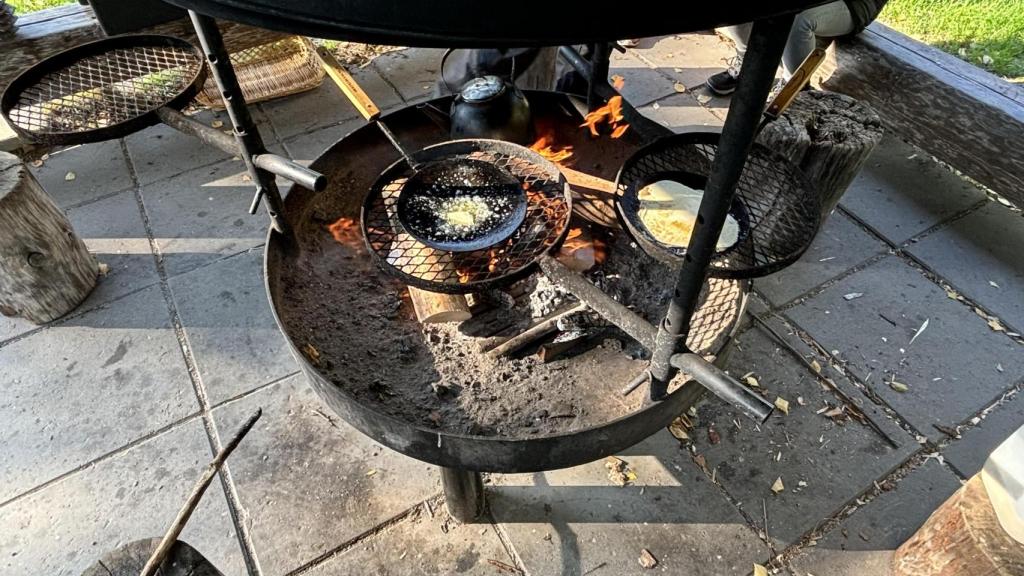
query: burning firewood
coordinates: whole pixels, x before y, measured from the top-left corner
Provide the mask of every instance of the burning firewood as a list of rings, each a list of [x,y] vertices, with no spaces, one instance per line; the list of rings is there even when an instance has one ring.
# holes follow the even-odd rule
[[[558,330],[558,324],[559,320],[587,309],[586,304],[578,303],[569,308],[554,314],[545,319],[535,323],[522,332],[510,338],[487,352],[490,357],[497,357],[508,355]]]

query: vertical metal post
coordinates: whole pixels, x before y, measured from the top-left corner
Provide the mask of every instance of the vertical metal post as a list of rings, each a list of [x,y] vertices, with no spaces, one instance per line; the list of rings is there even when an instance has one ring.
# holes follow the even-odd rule
[[[668,311],[659,328],[651,363],[650,395],[654,401],[666,396],[668,384],[675,372],[669,360],[687,338],[693,313],[697,306],[708,268],[735,192],[735,188],[753,141],[794,17],[787,15],[754,23],[740,74],[737,89],[733,95],[694,228],[679,274]]]
[[[591,46],[590,73],[587,103],[588,109],[592,111],[600,106],[604,105],[604,100],[599,93],[598,86],[602,83],[607,84],[610,64],[611,43],[598,43]]]
[[[445,467],[441,467],[441,478],[446,500],[446,506],[451,516],[463,523],[472,523],[483,513],[485,506],[484,491],[482,477],[479,472]]]
[[[248,110],[221,34],[215,19],[190,10],[189,14],[212,73],[221,94],[234,129],[234,134],[249,174],[256,187],[256,193],[250,208],[250,213],[255,214],[262,198],[266,197],[266,206],[273,228],[281,233],[287,233],[287,223],[281,213],[282,199],[273,174],[254,165],[253,157],[267,152],[266,148],[258,129]]]

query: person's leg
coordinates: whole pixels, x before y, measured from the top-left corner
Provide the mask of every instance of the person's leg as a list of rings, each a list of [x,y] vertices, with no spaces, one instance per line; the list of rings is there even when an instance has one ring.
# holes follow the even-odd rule
[[[804,60],[815,48],[818,37],[836,37],[845,35],[853,31],[854,23],[845,1],[838,0],[827,4],[806,10],[797,15],[792,26],[782,59],[786,79],[788,79]]]
[[[737,78],[747,47],[747,41],[750,35],[751,23],[724,27],[715,30],[733,41],[735,48],[736,56],[728,61],[728,67],[725,71],[717,73],[708,78],[707,85],[712,92],[719,95],[729,95],[736,89]]]

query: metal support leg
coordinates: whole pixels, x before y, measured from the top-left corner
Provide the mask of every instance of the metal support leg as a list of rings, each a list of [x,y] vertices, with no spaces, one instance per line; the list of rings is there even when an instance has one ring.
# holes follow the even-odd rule
[[[669,309],[658,330],[650,369],[652,377],[650,387],[651,400],[659,400],[667,394],[668,384],[676,370],[671,364],[671,357],[685,343],[693,313],[697,306],[708,268],[735,192],[735,187],[746,160],[794,17],[789,15],[756,22],[752,28],[748,49],[739,76],[738,87],[733,96],[691,238],[681,267]]]
[[[255,165],[253,157],[268,152],[254,121],[249,113],[220,31],[214,19],[189,10],[190,17],[202,47],[234,128],[234,133],[249,174],[256,186],[256,193],[250,208],[250,213],[255,214],[262,198],[266,197],[266,206],[273,228],[281,233],[287,233],[287,224],[281,212],[282,199],[273,174]]]
[[[611,44],[605,43],[598,43],[593,45],[591,49],[590,74],[588,78],[589,84],[587,104],[590,111],[604,105],[604,100],[600,94],[598,86],[603,83],[607,85],[610,63]]]
[[[453,518],[464,523],[473,523],[483,513],[485,506],[483,483],[481,474],[477,472],[443,467],[441,469],[442,483],[446,500],[446,507]]]

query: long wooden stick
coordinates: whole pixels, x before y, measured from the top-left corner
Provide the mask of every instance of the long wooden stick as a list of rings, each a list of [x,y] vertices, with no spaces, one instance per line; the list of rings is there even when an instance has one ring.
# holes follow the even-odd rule
[[[198,505],[203,495],[224,462],[261,416],[262,412],[261,407],[246,421],[231,440],[218,453],[208,466],[193,488],[186,501],[156,549],[141,571],[140,576],[153,576],[161,565],[176,542],[190,517]]]

